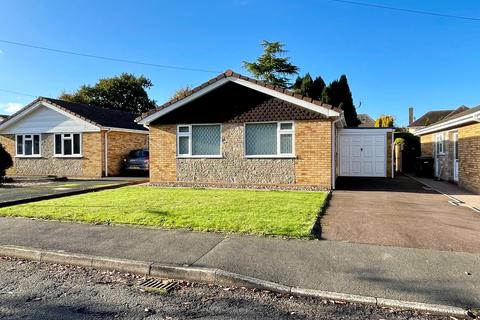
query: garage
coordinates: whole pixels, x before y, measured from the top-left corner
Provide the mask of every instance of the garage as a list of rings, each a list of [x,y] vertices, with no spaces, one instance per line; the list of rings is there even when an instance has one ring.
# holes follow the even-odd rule
[[[359,128],[355,129],[340,129],[338,133],[339,153],[339,176],[358,177],[387,177],[390,172],[389,165],[391,166],[392,141],[391,140],[393,129],[377,128]]]

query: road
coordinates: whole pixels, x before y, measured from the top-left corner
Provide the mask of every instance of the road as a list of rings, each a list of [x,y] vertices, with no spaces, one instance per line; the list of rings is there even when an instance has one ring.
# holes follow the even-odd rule
[[[456,319],[449,317],[428,315],[428,314],[329,301],[302,297],[296,297],[242,288],[226,288],[215,286],[182,282],[177,289],[165,294],[144,291],[137,285],[144,279],[138,276],[71,266],[31,262],[8,258],[0,258],[0,319],[180,319],[319,319],[427,319]]]

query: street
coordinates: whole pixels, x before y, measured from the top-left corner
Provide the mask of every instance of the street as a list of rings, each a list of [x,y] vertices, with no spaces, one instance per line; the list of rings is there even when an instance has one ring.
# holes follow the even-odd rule
[[[226,288],[215,286],[182,282],[178,288],[167,294],[142,290],[138,285],[144,278],[138,276],[78,267],[32,262],[8,258],[0,258],[0,319],[369,319],[457,319],[453,317],[428,315],[424,313],[405,311],[309,298],[298,297],[242,288]]]

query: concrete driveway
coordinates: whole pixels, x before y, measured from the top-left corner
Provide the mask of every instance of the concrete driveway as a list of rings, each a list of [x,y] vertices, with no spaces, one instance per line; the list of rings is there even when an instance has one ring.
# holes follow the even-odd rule
[[[448,198],[405,176],[400,176],[395,179],[373,178],[340,178],[337,183],[337,189],[333,193],[330,205],[322,219],[322,238],[332,240],[394,246],[480,253],[480,214],[468,208],[455,206],[450,203]]]

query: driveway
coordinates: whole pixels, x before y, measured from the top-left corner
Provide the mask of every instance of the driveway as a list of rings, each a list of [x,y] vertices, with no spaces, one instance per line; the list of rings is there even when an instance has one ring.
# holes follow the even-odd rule
[[[0,185],[0,207],[19,203],[23,203],[64,196],[72,195],[90,191],[106,189],[149,181],[144,178],[101,178],[103,179],[56,181],[45,179],[33,179],[23,178],[13,183],[7,183]]]
[[[405,176],[400,176],[395,179],[371,178],[340,178],[337,183],[337,189],[333,193],[330,205],[322,219],[322,238],[332,240],[394,246],[480,253],[480,214],[471,209],[452,205],[447,197],[425,187],[421,184]]]

